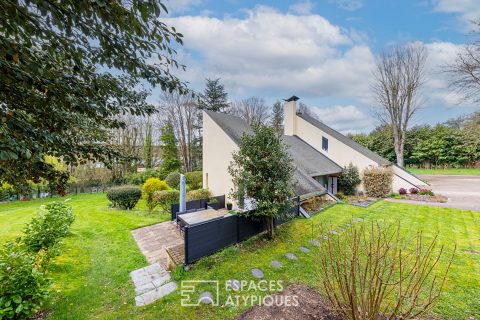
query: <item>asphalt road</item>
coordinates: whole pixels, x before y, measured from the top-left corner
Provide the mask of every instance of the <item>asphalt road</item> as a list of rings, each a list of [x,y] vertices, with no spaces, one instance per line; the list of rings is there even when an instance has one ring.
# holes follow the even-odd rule
[[[448,197],[448,201],[445,203],[429,203],[414,201],[408,201],[409,203],[413,203],[427,205],[433,205],[441,207],[445,207],[480,211],[480,176],[463,176],[441,175],[419,175],[420,178],[428,182],[436,194],[440,194]]]

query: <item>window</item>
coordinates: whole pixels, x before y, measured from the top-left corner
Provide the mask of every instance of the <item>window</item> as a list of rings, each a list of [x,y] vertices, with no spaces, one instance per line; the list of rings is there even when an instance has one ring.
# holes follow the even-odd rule
[[[324,151],[328,151],[328,139],[324,137],[322,137],[322,148]]]

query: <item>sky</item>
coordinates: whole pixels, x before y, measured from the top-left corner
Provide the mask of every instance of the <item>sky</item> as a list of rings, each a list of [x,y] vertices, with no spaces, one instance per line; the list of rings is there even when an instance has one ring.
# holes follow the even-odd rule
[[[372,75],[376,55],[392,45],[413,42],[422,42],[428,50],[425,83],[422,90],[424,105],[411,124],[433,124],[479,110],[479,106],[460,102],[459,97],[448,89],[448,77],[441,69],[455,60],[458,51],[466,42],[473,41],[471,19],[480,19],[480,0],[337,0],[307,1],[167,0],[165,4],[171,13],[161,18],[169,25],[173,26],[184,35],[184,45],[178,49],[177,60],[188,67],[186,71],[177,73],[180,79],[187,82],[192,90],[201,91],[205,84],[205,78],[220,78],[232,101],[255,96],[261,97],[270,105],[278,100],[295,95],[314,110],[323,122],[342,132],[369,132],[378,124],[373,111],[376,105],[371,93]],[[151,97],[158,100],[158,94]]]

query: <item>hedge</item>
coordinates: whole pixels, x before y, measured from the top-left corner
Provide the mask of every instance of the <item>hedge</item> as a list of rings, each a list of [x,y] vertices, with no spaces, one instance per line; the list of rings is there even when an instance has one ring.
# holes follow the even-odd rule
[[[119,208],[128,210],[133,209],[140,199],[142,194],[140,188],[136,186],[121,186],[117,187],[110,188],[107,192],[107,198],[111,201],[113,206]]]
[[[381,198],[389,196],[391,192],[392,188],[392,184],[393,174],[390,169],[382,168],[370,168],[363,171],[363,182],[366,194],[371,197],[377,197]]]

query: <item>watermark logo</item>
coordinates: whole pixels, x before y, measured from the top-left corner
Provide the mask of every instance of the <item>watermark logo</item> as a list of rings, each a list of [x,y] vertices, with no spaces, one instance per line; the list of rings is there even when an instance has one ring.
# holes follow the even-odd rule
[[[185,280],[181,282],[181,306],[189,307],[194,306],[199,306],[201,302],[210,304],[213,306],[219,306],[219,282],[216,280]],[[200,293],[199,287],[204,286],[204,285],[208,286],[209,290],[214,290],[203,296]]]
[[[225,293],[224,301],[220,301],[219,296],[220,283],[216,280],[186,280],[181,282],[181,305],[186,307],[193,306],[198,306],[202,303],[209,304],[213,306],[219,306],[221,302],[223,306],[248,306],[250,307],[258,305],[273,306],[299,306],[298,296],[294,295],[288,295],[274,294],[283,290],[283,284],[281,280],[277,281],[270,281],[262,280],[258,281],[236,280],[230,280],[226,281],[223,288]],[[209,291],[202,291],[203,288],[208,288]]]

